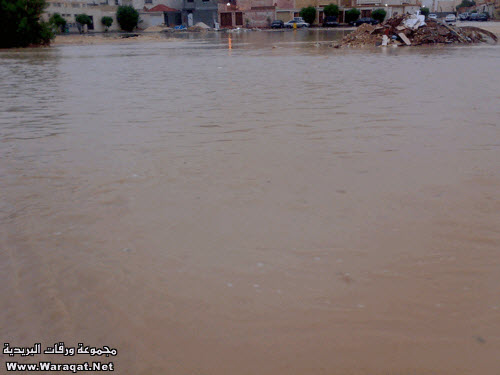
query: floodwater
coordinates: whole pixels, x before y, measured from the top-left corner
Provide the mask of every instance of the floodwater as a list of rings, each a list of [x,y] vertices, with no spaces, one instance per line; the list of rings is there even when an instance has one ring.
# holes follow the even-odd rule
[[[80,46],[0,51],[0,338],[12,346],[53,345],[57,342],[118,349],[116,357],[46,355],[15,358],[29,364],[44,358],[58,363],[113,362],[119,375],[416,374],[499,374],[500,327],[500,46],[338,50],[315,42],[339,38],[335,32],[283,32],[253,32],[132,44]]]

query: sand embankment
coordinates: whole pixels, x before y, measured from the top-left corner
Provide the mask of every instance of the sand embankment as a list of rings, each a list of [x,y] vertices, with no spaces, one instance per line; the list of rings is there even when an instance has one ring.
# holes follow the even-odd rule
[[[128,37],[123,37],[123,34],[85,34],[80,34],[58,35],[52,43],[54,45],[85,45],[108,44],[130,43],[143,42],[165,41],[166,39],[163,33],[153,33],[150,32],[146,33],[138,33]]]
[[[497,35],[498,36],[500,36],[500,22],[489,21],[487,22],[482,22],[466,21],[464,22],[459,22],[458,21],[457,26],[461,27],[466,26],[472,26],[481,28],[491,32]]]

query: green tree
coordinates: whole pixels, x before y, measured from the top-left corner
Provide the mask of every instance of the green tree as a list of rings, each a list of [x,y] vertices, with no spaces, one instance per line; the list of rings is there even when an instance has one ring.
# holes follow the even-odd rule
[[[50,17],[49,21],[54,27],[54,28],[60,32],[64,32],[67,23],[66,21],[59,13],[55,13]]]
[[[330,4],[326,6],[325,5],[323,12],[324,10],[324,14],[326,17],[330,16],[337,17],[339,13],[339,7],[335,4]]]
[[[467,8],[473,6],[477,5],[476,4],[474,0],[462,0],[460,4],[456,7],[457,11],[459,8]]]
[[[48,45],[54,36],[51,25],[41,20],[41,15],[46,5],[45,0],[0,0],[0,48],[23,47],[31,45]]]
[[[360,12],[358,9],[354,8],[352,8],[345,13],[345,20],[347,23],[355,21],[359,18],[360,14]]]
[[[119,6],[116,16],[118,22],[120,26],[123,30],[131,32],[137,26],[139,19],[139,13],[131,6]]]
[[[84,25],[91,26],[93,22],[89,15],[84,14],[80,14],[76,16],[75,19],[78,24],[78,28],[80,32],[82,32],[82,28]]]
[[[101,18],[101,22],[105,27],[105,31],[108,31],[109,27],[111,27],[111,26],[113,22],[113,18],[108,16],[104,16]]]
[[[381,8],[374,10],[371,15],[372,18],[380,22],[381,23],[383,22],[387,14],[385,10]]]
[[[424,18],[427,18],[430,12],[429,8],[425,7],[421,7],[420,10],[420,14],[424,16],[426,17]]]
[[[314,23],[316,16],[316,8],[312,6],[307,7],[303,8],[302,8],[299,14],[305,21],[306,22],[312,25]]]

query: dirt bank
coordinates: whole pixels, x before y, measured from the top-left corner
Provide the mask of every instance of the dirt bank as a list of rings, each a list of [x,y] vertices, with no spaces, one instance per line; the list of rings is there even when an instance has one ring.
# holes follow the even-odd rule
[[[467,26],[479,27],[495,34],[500,37],[500,22],[495,22],[491,21],[487,22],[480,22],[466,21],[464,22],[457,22],[457,24],[456,25],[460,27]]]
[[[149,32],[145,34],[138,33],[134,34],[130,34],[126,36],[123,34],[100,34],[74,35],[57,35],[52,44],[55,45],[85,45],[108,44],[147,42],[163,41],[167,40],[163,33],[153,33]],[[172,40],[172,37],[167,39]]]

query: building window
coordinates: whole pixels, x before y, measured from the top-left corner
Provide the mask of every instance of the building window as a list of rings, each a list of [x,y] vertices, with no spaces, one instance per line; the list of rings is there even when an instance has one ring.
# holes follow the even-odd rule
[[[145,0],[145,4],[151,4],[154,2],[151,0]]]
[[[190,3],[194,2],[194,0],[187,0],[188,3]]]

